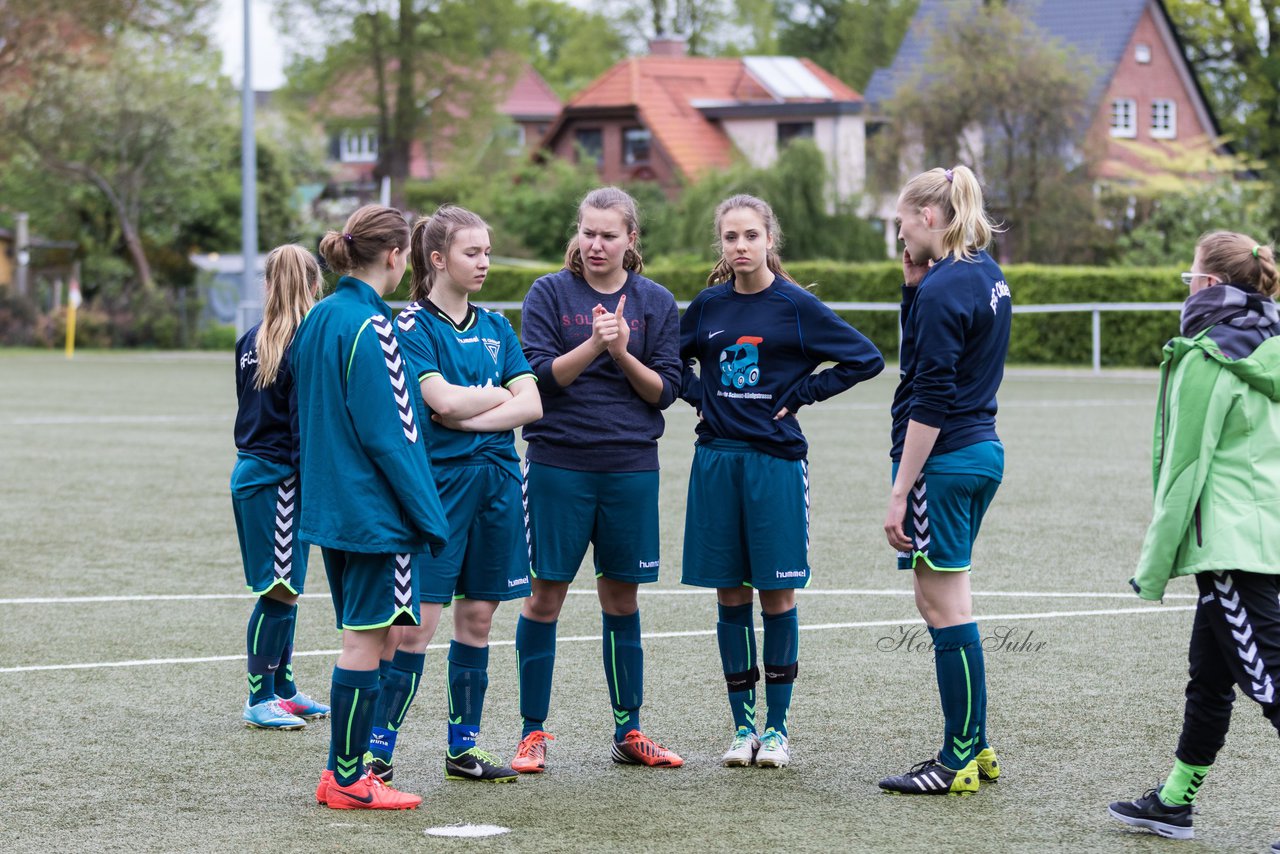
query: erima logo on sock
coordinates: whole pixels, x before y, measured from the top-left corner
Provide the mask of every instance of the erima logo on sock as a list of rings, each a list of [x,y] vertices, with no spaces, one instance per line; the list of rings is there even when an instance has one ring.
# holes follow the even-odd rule
[[[514,588],[518,586],[529,584],[529,578],[527,575],[517,579],[508,579],[508,588]]]
[[[778,578],[801,578],[807,576],[807,570],[789,570],[787,571],[776,571],[775,576]]]
[[[639,568],[642,569],[659,568],[660,564],[660,560],[649,561],[639,560]]]

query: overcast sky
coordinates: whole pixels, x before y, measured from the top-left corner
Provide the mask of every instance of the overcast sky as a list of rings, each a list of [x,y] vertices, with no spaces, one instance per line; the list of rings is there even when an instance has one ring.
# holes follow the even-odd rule
[[[252,72],[254,88],[260,90],[278,89],[283,83],[284,50],[272,18],[272,4],[267,0],[252,0],[252,35],[253,39]],[[214,27],[215,40],[223,52],[223,69],[238,87],[243,77],[243,0],[220,0],[220,8]]]

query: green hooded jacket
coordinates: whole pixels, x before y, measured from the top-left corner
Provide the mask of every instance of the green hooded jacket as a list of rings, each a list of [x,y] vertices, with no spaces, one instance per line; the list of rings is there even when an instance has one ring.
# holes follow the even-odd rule
[[[1154,512],[1131,584],[1142,599],[1162,600],[1169,578],[1209,571],[1234,569],[1280,575],[1280,336],[1265,339],[1247,356],[1235,360],[1222,352],[1211,327],[1192,338],[1177,337],[1165,345],[1153,446]]]

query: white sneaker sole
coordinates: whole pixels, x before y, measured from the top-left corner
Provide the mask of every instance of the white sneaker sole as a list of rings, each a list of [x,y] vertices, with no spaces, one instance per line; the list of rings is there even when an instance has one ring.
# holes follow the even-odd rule
[[[1166,824],[1157,820],[1125,815],[1108,807],[1108,813],[1114,818],[1130,826],[1137,827],[1149,830],[1159,836],[1172,839],[1185,840],[1194,838],[1194,827],[1182,827]]]

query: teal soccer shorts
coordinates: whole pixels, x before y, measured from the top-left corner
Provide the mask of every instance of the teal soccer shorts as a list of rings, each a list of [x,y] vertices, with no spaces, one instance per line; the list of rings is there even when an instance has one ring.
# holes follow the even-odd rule
[[[498,465],[486,463],[478,465],[439,466],[434,469],[437,486],[449,525],[448,543],[438,556],[416,555],[414,561],[421,580],[420,601],[445,604],[456,598],[490,601],[502,601],[529,596],[530,591],[529,550],[524,519],[521,481]]]
[[[696,445],[687,499],[682,584],[715,588],[748,587],[767,589],[807,588],[812,578],[808,558],[808,484],[807,461],[782,459],[755,450],[745,442],[716,439]]]
[[[659,573],[658,471],[622,472],[593,472],[572,470],[530,462],[526,470],[528,516],[531,539],[532,570],[535,578],[552,581],[573,581],[589,545],[593,545],[595,576],[634,584],[657,581]]]
[[[971,552],[985,514],[996,493],[1002,479],[1004,452],[1000,442],[987,441],[928,459],[909,496],[904,531],[915,543],[911,552],[898,552],[898,569],[914,569],[920,560],[931,569],[941,571],[967,571],[971,569]],[[891,476],[896,477],[898,465],[895,461]]]
[[[366,630],[396,625],[415,625],[419,624],[418,581],[411,554],[367,554],[328,548],[321,548],[339,629]]]
[[[308,565],[309,547],[298,539],[300,493],[296,472],[280,479],[280,467],[243,455],[237,462],[232,475],[232,503],[247,588],[260,596],[280,586],[295,594],[303,594]]]

